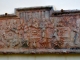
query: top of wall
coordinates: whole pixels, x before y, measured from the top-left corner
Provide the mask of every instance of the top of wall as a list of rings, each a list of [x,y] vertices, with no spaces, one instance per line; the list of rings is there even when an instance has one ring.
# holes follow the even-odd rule
[[[27,7],[23,8],[17,8],[14,10],[19,11],[23,11],[34,10],[45,10],[43,9],[50,10],[54,8],[51,6],[40,6],[38,7],[29,7],[25,8]]]
[[[5,14],[0,15],[0,19],[9,18],[19,18],[14,14],[9,14],[5,13]]]
[[[62,15],[67,15],[72,14],[70,15],[75,14],[76,14],[80,13],[80,10],[66,10],[60,9],[62,10],[56,10],[52,12],[51,16],[55,16]]]

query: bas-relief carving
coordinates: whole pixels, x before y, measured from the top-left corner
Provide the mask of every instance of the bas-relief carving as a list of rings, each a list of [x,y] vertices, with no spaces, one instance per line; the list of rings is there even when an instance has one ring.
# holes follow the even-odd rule
[[[41,20],[37,19],[39,18],[29,19],[27,22],[23,20],[17,19],[10,19],[6,21],[7,20],[0,20],[0,24],[1,22],[0,27],[0,49],[9,49],[7,48],[16,49],[62,49],[66,48],[64,49],[69,49],[75,46],[80,47],[80,32],[79,34],[80,30],[80,16],[78,15],[74,16],[66,16],[58,17],[54,17],[49,20],[45,19],[45,18]]]

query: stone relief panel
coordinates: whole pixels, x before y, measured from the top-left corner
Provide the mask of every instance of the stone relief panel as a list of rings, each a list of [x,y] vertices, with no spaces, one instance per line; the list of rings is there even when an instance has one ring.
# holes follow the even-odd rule
[[[65,14],[64,16],[58,17],[54,17],[54,22],[55,20],[54,25],[54,38],[59,41],[62,40],[63,40],[63,46],[60,48],[66,48],[71,49],[69,48],[75,47],[75,48],[80,46],[80,43],[79,38],[80,40],[79,35],[80,37],[79,30],[80,32],[79,27],[80,27],[79,24],[80,19],[80,15],[75,15],[67,16],[69,15],[66,16]],[[58,44],[59,44],[59,43],[58,42]]]
[[[10,48],[10,51],[13,50],[13,53],[16,48],[16,52],[19,48],[21,51],[25,51],[29,52],[31,48],[32,49],[35,50],[37,53],[37,50],[39,51],[38,54],[40,51],[38,50],[44,51],[42,52],[46,52],[46,49],[47,51],[47,52],[51,51],[56,52],[55,48],[56,49],[69,49],[67,50],[75,49],[79,49],[80,47],[80,15],[75,15],[67,16],[63,15],[59,17],[55,16],[57,17],[51,17],[49,20],[44,18],[41,20],[37,18],[31,19],[30,18],[27,22],[23,20],[19,19],[10,19],[0,20],[0,52],[2,49],[9,50]],[[47,49],[51,49],[48,51]]]

